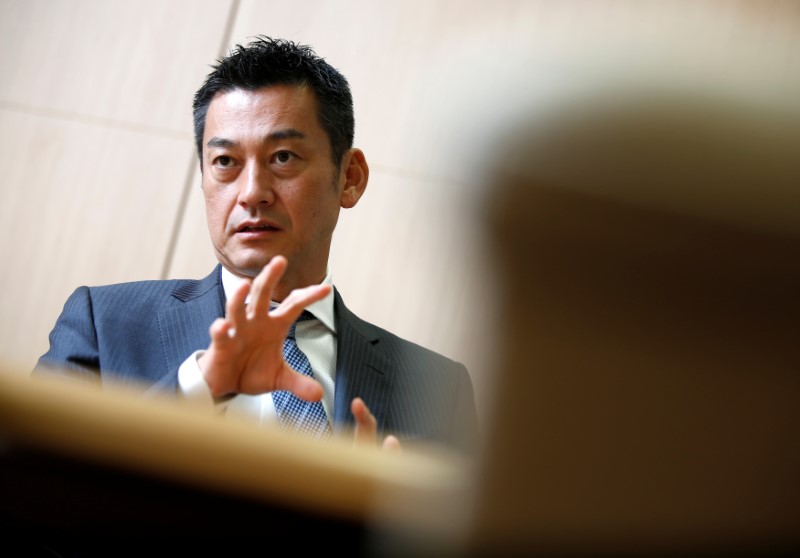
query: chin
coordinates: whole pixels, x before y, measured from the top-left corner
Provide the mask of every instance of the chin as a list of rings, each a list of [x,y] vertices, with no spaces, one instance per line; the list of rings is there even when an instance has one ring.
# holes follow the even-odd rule
[[[239,260],[221,259],[221,263],[233,273],[237,275],[255,278],[272,258],[266,258]]]

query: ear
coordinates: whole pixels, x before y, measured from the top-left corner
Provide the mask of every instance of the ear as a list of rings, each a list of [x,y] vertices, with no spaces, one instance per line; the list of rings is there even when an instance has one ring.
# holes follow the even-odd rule
[[[342,208],[351,208],[355,206],[366,189],[369,175],[369,169],[363,152],[360,149],[354,148],[348,151],[344,156],[340,175],[341,193],[340,203]]]

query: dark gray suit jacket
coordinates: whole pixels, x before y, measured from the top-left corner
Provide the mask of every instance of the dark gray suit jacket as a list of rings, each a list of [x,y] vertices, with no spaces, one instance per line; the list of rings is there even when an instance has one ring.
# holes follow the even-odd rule
[[[97,287],[79,287],[69,298],[50,336],[50,349],[39,360],[35,371],[68,369],[72,373],[105,382],[129,383],[177,392],[177,372],[181,363],[194,351],[209,347],[209,327],[216,318],[224,315],[225,298],[218,265],[213,272],[202,280],[176,280],[144,281]],[[476,450],[478,424],[472,383],[465,367],[461,364],[396,336],[360,319],[346,308],[339,293],[335,291],[335,311],[338,343],[333,420],[334,430],[339,432],[354,425],[349,403],[359,395],[377,418],[379,435],[395,434],[401,441],[410,439],[443,444],[451,448],[472,453]]]

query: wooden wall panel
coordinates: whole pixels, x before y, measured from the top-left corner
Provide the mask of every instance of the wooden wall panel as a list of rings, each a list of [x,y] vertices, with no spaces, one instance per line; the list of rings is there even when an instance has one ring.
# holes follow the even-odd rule
[[[191,0],[125,2],[118,0],[10,0],[0,3],[0,153],[4,179],[0,185],[0,251],[5,268],[0,279],[0,355],[26,371],[47,348],[47,337],[69,293],[80,285],[161,277],[176,222],[182,214],[183,195],[192,158],[191,99],[209,62],[218,55],[230,13],[231,1]]]
[[[167,277],[172,278],[198,278],[206,276],[218,262],[213,250],[206,222],[205,206],[201,184],[201,177],[196,156],[193,162],[186,205],[182,218],[181,228],[176,240],[175,249],[168,268]]]
[[[5,170],[0,218],[0,252],[3,263],[0,293],[0,354],[29,370],[47,347],[47,337],[68,295],[78,286],[158,277],[161,271],[180,197],[189,152],[185,141],[139,133],[127,130],[3,110],[0,115],[0,164]]]
[[[0,23],[0,69],[4,78],[0,87],[2,101],[13,106],[47,108],[99,119],[101,124],[123,123],[157,133],[167,131],[191,138],[191,103],[193,94],[210,61],[218,55],[232,0],[172,0],[165,2],[154,0],[131,2],[123,0],[9,0],[2,3]]]

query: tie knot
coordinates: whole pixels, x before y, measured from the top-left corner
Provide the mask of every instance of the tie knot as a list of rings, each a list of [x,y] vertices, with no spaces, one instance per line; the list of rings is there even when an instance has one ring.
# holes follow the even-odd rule
[[[296,334],[296,327],[299,322],[301,322],[316,319],[315,316],[305,309],[301,315],[300,315],[296,321],[291,324],[287,337],[294,339]]]

